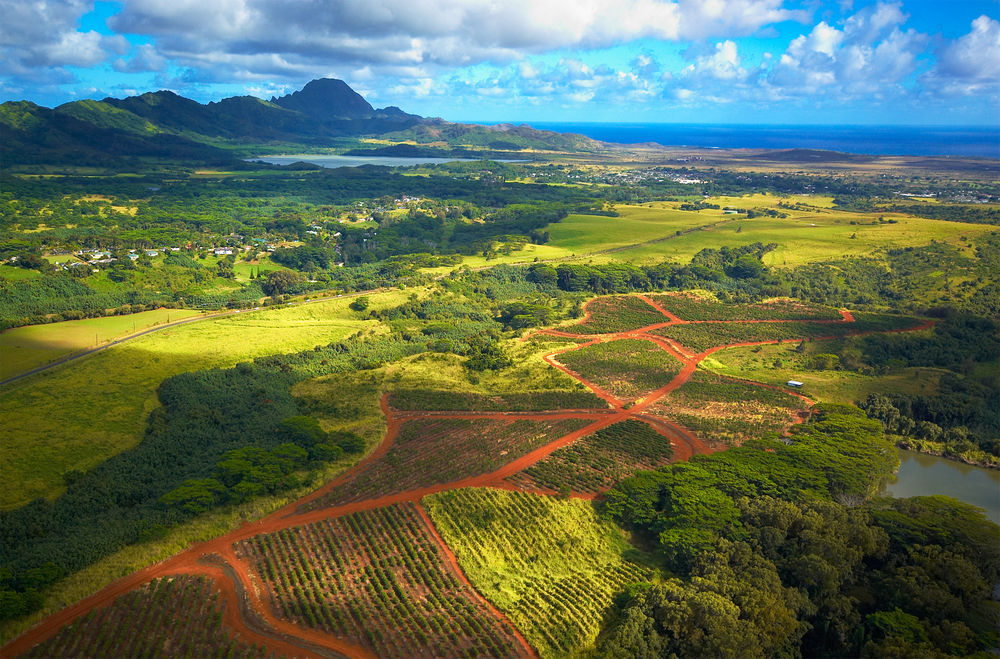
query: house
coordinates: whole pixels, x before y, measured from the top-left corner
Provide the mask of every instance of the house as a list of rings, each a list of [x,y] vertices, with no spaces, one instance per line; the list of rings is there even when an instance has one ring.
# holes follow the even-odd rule
[[[157,257],[158,255],[158,251],[154,250],[146,250],[145,252],[146,256],[151,257]]]
[[[233,254],[232,248],[228,247],[214,248],[214,255],[218,256],[231,255]]]
[[[803,383],[798,381],[791,380],[786,383],[790,387],[797,388],[801,388],[803,385]]]
[[[137,254],[131,253],[129,255],[128,253],[128,258],[133,261],[137,260],[139,257]]]

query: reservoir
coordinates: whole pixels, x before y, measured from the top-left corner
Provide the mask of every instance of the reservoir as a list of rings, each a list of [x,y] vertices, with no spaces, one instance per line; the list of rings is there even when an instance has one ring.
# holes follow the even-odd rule
[[[885,492],[899,498],[929,495],[945,495],[985,509],[989,518],[1000,525],[1000,471],[978,467],[952,460],[900,449],[899,454],[901,462],[896,483],[885,485]]]

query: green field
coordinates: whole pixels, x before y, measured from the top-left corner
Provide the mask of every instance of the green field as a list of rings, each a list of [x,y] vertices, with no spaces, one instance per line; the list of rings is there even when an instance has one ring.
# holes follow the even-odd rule
[[[12,281],[34,278],[41,276],[41,273],[36,270],[32,270],[6,265],[0,265],[0,278]]]
[[[972,253],[959,238],[972,238],[992,229],[988,226],[916,218],[898,214],[884,213],[867,215],[819,208],[806,211],[781,209],[790,216],[784,219],[764,217],[738,219],[716,227],[684,234],[662,242],[593,257],[594,262],[626,261],[639,264],[651,264],[666,261],[685,263],[703,248],[740,247],[754,242],[777,243],[779,247],[762,258],[765,265],[778,267],[799,265],[851,256],[870,256],[888,248],[926,245],[934,240],[960,246],[970,257]],[[585,216],[588,222],[580,225],[566,224],[570,218],[550,228],[552,244],[572,249],[578,253],[594,252],[619,244],[635,244],[643,241],[637,237],[648,235],[647,241],[657,237],[633,230],[629,224],[616,225],[622,218]],[[756,195],[742,198],[713,198],[706,201],[722,206],[730,205],[748,208],[777,208],[778,197]],[[709,209],[696,212],[672,211],[677,215],[691,218],[686,226],[677,225],[674,230],[713,223],[737,216],[725,216],[722,210]],[[879,216],[899,220],[897,224],[876,224]],[[577,226],[577,232],[561,234],[573,226]],[[652,213],[668,213],[654,209],[645,209]],[[603,227],[597,220],[611,221]],[[664,219],[664,225],[679,221]]]
[[[40,325],[26,326],[7,330],[0,334],[0,379],[4,379],[75,352],[106,344],[136,331],[198,315],[197,310],[171,309],[159,309],[130,315],[105,317]]]
[[[726,219],[717,211],[687,212],[657,204],[658,207],[619,205],[614,208],[621,217],[611,217],[591,215],[571,215],[559,223],[548,226],[550,244],[568,250],[577,255],[637,244],[670,236],[677,232],[705,225]]]
[[[543,658],[573,656],[594,643],[603,618],[615,595],[629,584],[652,579],[652,571],[623,559],[629,547],[618,528],[597,516],[592,503],[492,489],[466,488],[425,497],[422,501],[439,532],[453,550],[462,569],[477,590],[509,616]]]
[[[819,371],[808,369],[807,364],[813,355],[833,352],[834,341],[808,342],[806,353],[798,353],[794,344],[731,348],[719,351],[701,362],[700,367],[716,373],[784,387],[790,379],[805,383],[800,392],[817,402],[856,404],[870,393],[894,392],[927,395],[936,393],[940,371],[927,368],[909,368],[882,376],[871,376],[843,370],[829,370]],[[781,368],[774,368],[775,360],[781,360]]]
[[[156,388],[166,378],[179,373],[215,367],[225,367],[263,355],[293,352],[333,342],[378,323],[358,320],[357,313],[348,308],[351,298],[337,298],[306,305],[249,312],[197,322],[153,333],[9,385],[0,395],[0,421],[5,433],[4,451],[0,455],[0,467],[6,483],[0,495],[0,509],[13,508],[40,496],[54,497],[64,490],[62,475],[70,469],[86,470],[113,455],[134,446],[142,437],[146,417],[158,404]],[[370,295],[371,310],[400,304],[415,290],[411,289]]]

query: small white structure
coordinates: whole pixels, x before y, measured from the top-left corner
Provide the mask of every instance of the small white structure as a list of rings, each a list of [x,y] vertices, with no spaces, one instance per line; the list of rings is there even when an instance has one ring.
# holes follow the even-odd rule
[[[798,381],[791,380],[787,382],[788,386],[796,388],[801,388],[803,385],[803,383]]]
[[[233,252],[231,248],[227,247],[214,248],[214,255],[218,256],[227,255],[231,255]]]

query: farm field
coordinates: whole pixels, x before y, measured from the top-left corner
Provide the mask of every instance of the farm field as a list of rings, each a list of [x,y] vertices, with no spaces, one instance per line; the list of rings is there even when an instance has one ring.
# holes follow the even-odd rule
[[[591,423],[590,419],[570,419],[554,421],[521,419],[515,420],[481,418],[469,419],[428,418],[402,422],[396,436],[386,438],[392,443],[385,455],[367,463],[364,469],[316,502],[315,507],[334,506],[453,481],[494,471],[503,465]]]
[[[854,404],[865,399],[869,393],[883,393],[888,391],[918,395],[932,395],[936,393],[941,372],[932,368],[906,368],[894,373],[882,375],[865,375],[847,370],[815,370],[810,363],[815,354],[831,354],[837,347],[837,341],[818,341],[806,343],[806,353],[797,353],[795,344],[759,346],[759,349],[748,347],[729,348],[716,352],[702,361],[699,367],[718,374],[752,380],[777,386],[784,386],[789,379],[804,382],[802,393],[817,402]]]
[[[917,318],[865,313],[855,313],[855,323],[794,321],[777,323],[695,323],[651,330],[650,333],[677,341],[687,349],[700,353],[715,347],[748,342],[771,342],[844,336],[875,331],[890,331],[915,327],[921,323]]]
[[[198,657],[224,659],[273,659],[273,652],[235,638],[222,624],[228,602],[219,599],[219,592],[213,588],[213,581],[200,576],[174,576],[154,580],[119,598],[109,607],[94,610],[62,628],[56,635],[20,656],[25,658],[74,657],[162,657],[169,658]]]
[[[72,353],[108,343],[123,336],[155,326],[200,315],[200,311],[185,309],[158,309],[135,314],[68,321],[43,325],[36,325],[13,328],[0,333],[0,351],[4,355],[0,365],[0,379],[4,379]]]
[[[263,355],[295,351],[333,342],[375,325],[377,321],[362,321],[347,307],[351,300],[345,297],[306,305],[237,314],[188,324],[150,334],[4,387],[0,394],[0,423],[8,434],[0,461],[7,485],[0,493],[0,509],[10,509],[38,497],[54,497],[64,490],[63,474],[71,469],[86,470],[109,457],[135,445],[141,439],[147,415],[159,405],[155,390],[164,379],[179,373],[214,367],[226,367]],[[370,295],[371,306],[399,304],[410,292],[395,291]]]
[[[481,394],[428,390],[423,389],[417,390],[395,390],[390,399],[390,405],[397,410],[504,412],[519,411],[541,411],[571,409],[599,409],[607,407],[607,403],[589,391],[554,391],[527,393],[512,393],[500,396],[489,396]]]
[[[560,492],[575,492],[598,493],[640,470],[650,470],[668,462],[674,454],[670,440],[642,421],[631,419],[602,429],[558,450],[530,467],[508,478],[510,482],[525,490],[545,489]]]
[[[668,322],[669,318],[638,296],[614,296],[593,299],[586,305],[587,319],[582,323],[565,327],[566,331],[579,334],[602,334],[627,331],[641,328],[652,324]]]
[[[689,321],[727,321],[752,320],[841,320],[841,313],[836,309],[789,300],[775,300],[759,304],[724,304],[714,299],[686,294],[650,294],[648,297],[681,319]]]
[[[558,361],[621,400],[630,400],[638,398],[668,384],[681,371],[681,363],[669,353],[651,341],[643,339],[620,339],[586,346],[577,350],[557,355]]]
[[[419,657],[520,657],[525,656],[509,626],[496,617],[449,568],[442,553],[411,503],[354,513],[333,519],[252,537],[236,545],[238,555],[247,559],[265,584],[271,608],[278,617],[330,634],[386,658]]]
[[[618,530],[598,516],[589,502],[492,489],[467,488],[424,497],[423,503],[433,522],[458,559],[459,565],[473,585],[513,621],[543,658],[571,656],[593,645],[603,616],[616,595],[629,583],[653,579],[653,571],[622,558],[629,547]]]
[[[747,440],[782,431],[793,423],[798,412],[806,409],[806,405],[802,400],[783,392],[749,383],[739,382],[697,370],[686,383],[649,407],[651,413],[668,419],[693,431],[712,445],[738,445]]]
[[[656,204],[654,208],[623,204],[614,206],[620,217],[572,214],[560,222],[549,227],[550,244],[567,250],[576,255],[587,254],[599,251],[633,245],[674,235],[678,232],[726,219],[718,212],[718,217],[700,213],[680,211],[671,206]]]
[[[971,256],[960,237],[978,236],[989,231],[987,225],[973,225],[887,213],[866,215],[826,209],[814,209],[809,211],[784,210],[790,217],[782,219],[766,217],[744,218],[699,231],[684,234],[662,242],[590,257],[594,263],[621,261],[647,265],[665,261],[685,263],[706,245],[721,248],[726,246],[734,248],[755,242],[779,244],[777,249],[763,256],[764,265],[775,267],[788,267],[848,257],[877,257],[882,250],[928,244],[933,240],[959,246]],[[779,197],[717,198],[704,200],[710,203],[748,207],[768,207],[767,200],[776,208]],[[722,211],[704,210],[690,213],[706,225],[723,219]],[[877,224],[880,217],[897,220],[897,224]]]

